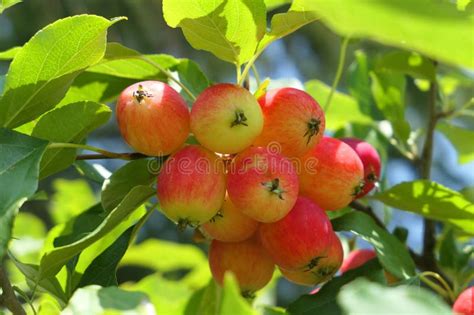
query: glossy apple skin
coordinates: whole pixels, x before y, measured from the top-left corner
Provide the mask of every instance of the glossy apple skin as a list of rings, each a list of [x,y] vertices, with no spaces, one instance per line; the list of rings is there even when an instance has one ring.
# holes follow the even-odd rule
[[[226,198],[223,205],[217,214],[212,219],[201,226],[201,228],[206,235],[210,238],[225,242],[239,242],[250,238],[256,231],[259,223],[251,218],[245,215],[231,202],[229,198]]]
[[[363,183],[363,165],[359,157],[351,147],[340,140],[328,137],[324,137],[319,143],[302,158],[301,163],[302,167],[299,175],[300,181],[300,194],[304,195],[312,199],[325,210],[336,210],[347,206],[355,197],[359,193]]]
[[[224,202],[226,181],[223,161],[212,152],[198,145],[189,145],[180,150],[167,159],[161,170],[157,180],[157,195],[162,211],[172,220],[180,224],[195,226],[208,221],[216,214]]]
[[[121,135],[128,144],[137,151],[144,154],[152,156],[161,156],[170,154],[176,151],[185,143],[190,131],[190,116],[188,108],[185,101],[175,90],[165,83],[157,81],[144,81],[132,85],[126,88],[119,96],[116,107],[116,115]],[[139,90],[144,95],[142,99],[136,97]]]
[[[273,223],[261,224],[258,230],[258,235],[263,246],[272,258],[276,265],[287,270],[307,270],[316,267],[321,259],[327,256],[327,253],[332,241],[332,227],[325,211],[308,198],[300,196],[291,210],[283,219]]]
[[[456,300],[454,304],[452,309],[455,314],[468,315],[474,315],[474,287],[469,287],[460,294]]]
[[[343,274],[349,270],[357,268],[361,266],[367,262],[368,261],[376,257],[376,253],[374,250],[370,249],[356,249],[349,253],[347,257],[345,258],[340,270]]]
[[[223,83],[214,85],[206,89],[199,95],[192,108],[191,113],[191,130],[198,141],[204,146],[210,150],[216,152],[230,154],[237,153],[243,150],[252,144],[257,136],[261,133],[263,126],[263,116],[259,105],[254,96],[248,91],[242,87],[232,84]],[[237,123],[237,115],[243,114],[245,118],[241,123]]]
[[[277,153],[273,153],[266,148],[260,147],[252,147],[239,154],[233,161],[228,172],[228,180],[227,187],[229,198],[235,205],[239,209],[246,215],[260,222],[274,222],[279,220],[285,216],[295,204],[298,195],[299,187],[298,177],[295,169],[292,163],[288,159]],[[272,191],[271,185],[274,180],[278,180],[278,188]]]
[[[313,286],[330,280],[341,266],[343,259],[343,250],[341,242],[335,233],[332,233],[332,241],[327,253],[326,257],[322,258],[315,267],[311,269],[297,270],[290,271],[282,268],[280,268],[281,273],[287,280],[300,285]]]
[[[380,157],[378,153],[374,147],[370,144],[366,142],[359,139],[351,138],[344,138],[340,139],[347,144],[357,153],[363,164],[364,170],[364,186],[361,191],[356,197],[356,199],[360,198],[364,196],[373,189],[376,183],[380,177],[381,169],[381,162]]]
[[[275,267],[273,262],[267,253],[256,240],[254,237],[241,242],[229,242],[229,243],[213,240],[211,243],[209,251],[209,262],[211,273],[218,284],[222,285],[225,272],[229,271],[234,274],[239,284],[241,291],[246,295],[250,295],[254,292],[264,287],[271,280]]]
[[[264,127],[262,132],[255,142],[256,146],[266,146],[270,144],[276,143],[280,146],[282,154],[289,157],[298,157],[304,155],[320,141],[324,133],[325,127],[325,117],[323,111],[315,99],[305,92],[294,88],[280,88],[268,92],[257,100],[260,104],[264,117]]]

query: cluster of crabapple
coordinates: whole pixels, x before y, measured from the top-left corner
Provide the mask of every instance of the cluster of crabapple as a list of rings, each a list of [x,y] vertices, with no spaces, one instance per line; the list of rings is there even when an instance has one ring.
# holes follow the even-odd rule
[[[262,288],[270,281],[276,265],[287,280],[304,285],[314,285],[329,280],[342,265],[343,251],[340,240],[333,230],[325,211],[336,210],[346,206],[355,199],[363,196],[371,190],[380,174],[380,159],[375,149],[368,143],[354,139],[337,139],[323,136],[325,128],[325,115],[319,104],[306,92],[293,88],[282,88],[269,91],[257,98],[244,88],[233,84],[216,84],[204,90],[196,99],[190,112],[184,100],[172,87],[158,81],[144,81],[126,88],[119,97],[116,113],[121,133],[127,143],[137,151],[150,156],[168,156],[158,175],[157,196],[163,213],[180,227],[192,226],[197,228],[210,240],[209,261],[212,276],[221,285],[226,271],[234,273],[243,294],[251,294]],[[191,133],[199,144],[185,144]]]

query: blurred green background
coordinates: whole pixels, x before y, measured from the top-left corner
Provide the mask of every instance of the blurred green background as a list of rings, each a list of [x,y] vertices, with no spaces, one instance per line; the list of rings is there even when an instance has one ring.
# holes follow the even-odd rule
[[[235,71],[233,66],[218,59],[209,53],[195,50],[187,43],[180,29],[171,29],[164,23],[160,0],[90,0],[86,1],[68,0],[27,0],[11,8],[0,16],[0,51],[16,46],[21,46],[39,30],[48,24],[63,17],[80,14],[95,14],[107,17],[127,16],[129,20],[117,24],[110,29],[108,38],[144,53],[163,53],[195,60],[213,82],[235,81]],[[261,77],[270,77],[276,85],[286,84],[302,88],[302,83],[312,79],[317,79],[331,85],[336,71],[341,39],[317,21],[290,36],[271,45],[256,64]],[[14,243],[13,251],[25,261],[38,259],[38,250],[42,248],[45,228],[49,230],[54,225],[66,222],[68,218],[92,205],[97,200],[100,186],[80,179],[73,167],[42,182],[41,190],[54,197],[51,203],[40,201],[28,203],[24,210],[27,214],[22,214],[17,221],[16,235],[29,235]],[[455,190],[474,185],[474,163],[461,165],[457,164],[456,152],[444,136],[437,133],[435,140],[435,155],[433,179]],[[138,241],[142,242],[151,238],[191,243],[193,234],[190,230],[179,234],[175,227],[157,211],[141,231]],[[410,230],[408,242],[417,251],[421,246],[421,218],[410,213],[386,209],[376,204],[377,213],[390,220],[389,228],[404,226]],[[415,178],[416,170],[393,149],[387,148],[389,157],[386,161],[383,182],[390,185]],[[94,132],[89,143],[116,152],[131,151],[119,136],[115,120],[111,120],[106,126]],[[414,129],[424,124],[424,108],[425,96],[415,85],[412,79],[408,79],[406,117]],[[147,260],[166,261],[165,255],[178,256],[174,259],[199,261],[202,257],[192,249],[184,246],[180,252],[173,252],[156,244],[141,252],[130,254],[126,260],[133,261],[133,255],[145,255]],[[131,263],[119,269],[118,282],[136,281],[153,273],[153,261],[148,266]],[[295,286],[284,280],[279,280],[277,287],[278,305],[285,305],[302,293],[310,292],[310,288]],[[362,49],[370,55],[394,49],[367,41],[351,41],[346,58],[346,70],[354,59],[354,51]],[[161,283],[149,278],[140,284],[141,288],[150,286],[163,293],[182,290],[165,280]],[[191,266],[183,262],[181,270],[163,273],[163,279],[175,279],[185,276],[192,280],[186,272]],[[104,174],[115,170],[125,163],[114,160],[110,161],[93,161],[103,167]],[[439,71],[461,73],[463,77],[471,81],[474,73],[441,65]],[[472,85],[460,90],[457,97],[467,99],[473,95]],[[0,75],[8,71],[8,62],[0,62]],[[344,73],[339,86],[339,91],[346,91]],[[289,6],[283,6],[270,14],[286,10]],[[357,246],[364,247],[368,245],[360,242]]]

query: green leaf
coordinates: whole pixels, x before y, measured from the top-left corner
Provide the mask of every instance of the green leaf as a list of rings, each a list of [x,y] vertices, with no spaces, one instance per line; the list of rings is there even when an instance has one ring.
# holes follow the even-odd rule
[[[87,72],[113,76],[117,77],[140,80],[145,80],[150,79],[166,81],[167,77],[156,67],[145,61],[137,58],[137,55],[123,55],[120,60],[118,56],[111,59],[104,59],[104,61],[88,69]],[[164,69],[168,69],[179,63],[178,59],[171,56],[162,54],[163,55],[148,55],[144,57],[158,64]],[[137,52],[138,56],[141,55]]]
[[[338,302],[344,310],[346,315],[367,314],[379,314],[381,310],[388,309],[393,314],[417,314],[421,315],[444,314],[452,314],[451,310],[440,297],[423,288],[410,286],[386,287],[376,283],[371,283],[364,279],[359,279],[344,287],[338,297]]]
[[[12,6],[21,2],[23,0],[0,0],[0,14],[3,13],[4,10]]]
[[[104,236],[112,230],[137,209],[142,204],[155,193],[154,189],[147,186],[137,186],[131,190],[118,206],[105,216],[102,222],[92,231],[79,239],[65,245],[53,249],[45,253],[41,261],[40,268],[40,276],[45,277],[57,274],[63,265],[77,254]]]
[[[78,289],[71,298],[67,307],[63,310],[61,314],[74,315],[99,315],[112,314],[116,315],[149,314],[150,303],[148,298],[143,292],[133,292],[124,290],[117,287],[112,287],[102,288],[99,286],[94,285]]]
[[[163,0],[163,7],[164,18],[168,25],[174,28],[179,27],[183,30],[184,35],[189,43],[196,49],[209,51],[219,58],[226,61],[240,65],[249,60],[254,54],[258,43],[265,33],[266,21],[266,12],[263,0],[220,0],[216,1],[196,0]]]
[[[82,213],[96,203],[96,198],[93,191],[87,182],[81,179],[68,180],[68,179],[59,178],[53,181],[52,185],[54,190],[54,193],[51,199],[51,203],[49,208],[49,212],[55,224],[60,224],[65,223],[75,217]]]
[[[396,136],[404,142],[408,139],[410,131],[410,126],[405,119],[405,79],[404,75],[392,73],[393,74],[371,72],[372,85],[371,88],[377,106],[388,120],[391,122]]]
[[[287,4],[289,4],[293,1],[289,0],[264,0],[266,7],[267,11],[270,11],[281,6]]]
[[[176,66],[171,69],[177,71],[180,82],[184,85],[195,95],[199,95],[205,89],[210,86],[210,82],[201,69],[198,64],[191,60],[187,59],[180,59],[180,62]],[[189,98],[189,94],[181,92],[182,96],[186,98],[188,102],[192,104],[193,100]]]
[[[36,118],[56,105],[64,96],[75,77],[85,69],[101,60],[105,52],[106,36],[106,29],[121,19],[108,20],[101,17],[89,15],[80,15],[59,20],[47,26],[30,39],[20,50],[11,64],[7,77],[3,96],[0,100],[0,126],[15,128]]]
[[[371,62],[368,58],[366,54],[362,50],[358,50],[354,52],[355,60],[350,66],[348,70],[348,77],[347,79],[348,89],[350,93],[357,101],[360,105],[361,111],[365,114],[370,115],[372,111],[372,106],[373,102],[372,93],[370,87],[370,77],[369,73],[372,68]]]
[[[25,200],[34,194],[38,185],[39,163],[48,143],[45,141],[31,137],[6,129],[0,128],[0,152],[2,152],[0,162],[0,187],[2,187],[0,193],[0,266],[10,238],[14,218],[18,210]]]
[[[88,71],[82,73],[76,78],[65,96],[57,106],[58,107],[81,101],[91,101],[101,103],[108,103],[116,100],[117,96],[121,93],[124,88],[136,82],[134,79],[128,79],[95,73],[87,72]]]
[[[399,279],[406,279],[415,274],[415,265],[405,245],[399,241],[396,237],[380,227],[365,213],[354,211],[331,221],[333,225],[334,230],[339,231],[350,231],[373,245],[378,258],[385,269]]]
[[[446,1],[439,1],[421,0],[417,1],[407,0],[372,2],[374,1],[342,0],[312,0],[314,10],[325,24],[342,36],[361,37],[377,41],[384,44],[393,46],[408,50],[413,50],[437,60],[456,65],[474,68],[474,61],[471,51],[465,47],[474,47],[474,38],[472,34],[472,27],[474,20],[474,16],[466,12],[461,12],[456,9],[455,5]]]
[[[157,159],[143,159],[129,162],[112,174],[111,177],[105,180],[103,187],[102,186],[101,200],[103,208],[107,210],[115,208],[122,200],[132,188],[141,185],[149,186],[155,183],[157,174],[158,174],[161,164],[161,160]]]
[[[5,51],[0,52],[0,60],[10,60],[14,59],[14,58],[21,49],[23,47],[13,47]]]
[[[332,104],[329,110],[325,113],[326,121],[326,129],[334,131],[345,126],[349,123],[370,124],[372,123],[372,118],[363,112],[360,105],[354,98],[346,94],[335,91],[332,100]],[[317,100],[319,104],[323,104],[326,100],[330,92],[331,88],[319,80],[312,80],[305,83],[305,88],[308,93]]]
[[[317,16],[313,7],[312,0],[293,0],[293,1],[288,11],[284,13],[275,14],[272,18],[271,23],[271,28],[270,32],[266,34],[259,44],[258,51],[262,50],[274,41],[290,34],[294,32],[303,26],[316,20]]]
[[[416,53],[412,53],[405,51],[396,51],[377,56],[375,64],[375,68],[377,72],[394,72],[409,75],[415,78],[433,81],[435,80],[436,72],[433,62],[426,58]]]
[[[439,256],[439,265],[448,270],[450,275],[458,276],[465,268],[469,268],[469,261],[471,256],[474,252],[474,248],[472,248],[466,252],[461,251],[458,247],[458,245],[455,238],[453,229],[448,228],[440,243]]]
[[[28,285],[31,289],[37,288],[42,292],[46,292],[51,294],[57,298],[63,303],[67,303],[67,298],[58,280],[55,276],[46,277],[40,280],[39,275],[39,266],[31,264],[25,264],[21,262],[11,255],[9,255],[11,260],[19,271],[24,275],[27,281]]]
[[[209,283],[208,286],[197,292],[190,300],[185,311],[184,315],[203,314],[228,314],[251,315],[256,315],[256,313],[245,299],[241,296],[238,284],[233,274],[227,272],[224,277],[224,284],[222,288],[217,285],[212,279]]]
[[[79,173],[83,176],[93,181],[94,182],[102,185],[105,179],[103,172],[104,168],[101,165],[97,164],[91,164],[85,161],[81,160],[74,162],[74,165]],[[107,172],[109,171],[105,169],[106,173]]]
[[[42,116],[34,127],[32,134],[33,136],[54,142],[65,143],[79,143],[93,130],[108,121],[112,112],[107,106],[93,102],[79,102],[55,109]],[[60,148],[58,149],[48,149],[41,162],[40,173],[40,177],[45,177],[57,172],[66,168],[74,162],[77,150],[73,149]]]
[[[474,159],[474,148],[472,144],[472,139],[474,139],[474,131],[456,126],[451,124],[445,123],[441,123],[437,125],[437,129],[443,133],[451,142],[457,150],[458,158],[458,163],[463,164],[470,162]]]
[[[367,278],[380,283],[384,283],[384,275],[382,267],[377,259],[373,259],[359,267],[348,271],[342,275],[334,278],[323,286],[317,294],[307,295],[303,295],[289,305],[288,310],[289,314],[310,315],[310,314],[327,315],[343,315],[342,309],[336,301],[337,296],[343,286],[356,279],[362,277]]]
[[[167,279],[156,273],[142,279],[137,283],[129,285],[125,285],[126,289],[143,292],[147,294],[155,308],[156,314],[183,314],[189,299],[193,295],[194,289],[188,285],[181,281],[173,281]],[[196,308],[192,314],[198,314]],[[157,255],[161,255],[158,252]]]
[[[404,182],[372,197],[392,207],[416,213],[432,219],[450,223],[467,233],[474,235],[474,226],[472,223],[474,220],[474,204],[468,200],[461,194],[446,187],[440,184],[426,180],[419,180],[411,182]]]
[[[116,274],[117,268],[119,263],[129,246],[135,226],[132,226],[125,231],[116,241],[97,257],[92,262],[85,271],[81,278],[78,287],[83,287],[94,284],[105,287],[110,286],[118,286]]]

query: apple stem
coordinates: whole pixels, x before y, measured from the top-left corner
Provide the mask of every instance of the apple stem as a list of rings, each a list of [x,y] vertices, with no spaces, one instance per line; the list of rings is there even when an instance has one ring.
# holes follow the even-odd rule
[[[311,139],[313,136],[318,134],[320,130],[320,128],[319,127],[321,122],[317,119],[313,118],[311,118],[307,125],[308,128],[304,135],[304,137],[308,136],[307,145],[310,143]]]
[[[108,151],[103,149],[88,145],[83,144],[67,143],[50,143],[47,147],[47,149],[79,149],[91,151],[98,153],[98,155],[89,155],[77,156],[76,160],[100,159],[112,159],[133,160],[143,158],[148,158],[149,156],[141,154],[136,152],[130,153],[117,153]]]
[[[247,118],[244,113],[243,111],[239,110],[238,109],[235,113],[235,120],[232,122],[231,127],[238,126],[236,125],[241,125],[248,126],[247,122]]]
[[[286,191],[280,188],[280,185],[279,178],[276,178],[269,182],[266,182],[260,183],[264,186],[271,192],[277,195],[282,200],[284,200],[283,195]]]

